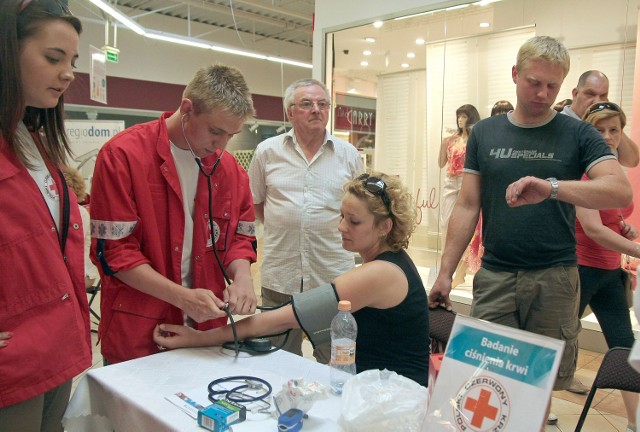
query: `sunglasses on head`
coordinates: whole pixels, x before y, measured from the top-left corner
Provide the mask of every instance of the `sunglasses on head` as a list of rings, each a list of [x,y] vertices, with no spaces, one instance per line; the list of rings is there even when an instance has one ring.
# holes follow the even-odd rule
[[[605,110],[610,110],[616,112],[621,112],[620,108],[617,104],[610,102],[604,102],[602,103],[598,103],[593,105],[589,108],[587,112],[587,116],[588,116],[594,113]]]
[[[363,180],[363,187],[374,196],[379,196],[386,208],[390,216],[394,215],[391,210],[391,202],[387,193],[386,192],[386,184],[380,177],[370,176],[366,173],[359,176],[357,180]]]
[[[22,0],[18,8],[18,15],[32,3],[36,2],[40,4],[46,11],[48,13],[55,16],[72,15],[68,7],[68,0]]]

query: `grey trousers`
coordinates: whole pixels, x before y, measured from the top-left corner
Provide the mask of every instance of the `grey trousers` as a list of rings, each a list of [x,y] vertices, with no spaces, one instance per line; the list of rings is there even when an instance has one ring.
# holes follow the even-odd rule
[[[70,380],[47,392],[25,401],[9,406],[0,409],[0,431],[7,432],[63,432],[62,419],[69,401],[72,385],[72,381]]]

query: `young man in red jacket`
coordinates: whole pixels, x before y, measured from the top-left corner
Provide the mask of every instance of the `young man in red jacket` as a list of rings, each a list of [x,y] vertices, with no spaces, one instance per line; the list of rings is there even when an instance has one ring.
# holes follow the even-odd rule
[[[230,313],[251,314],[255,312],[256,300],[249,265],[255,261],[254,213],[247,174],[225,149],[230,139],[241,131],[244,122],[255,114],[247,83],[237,69],[218,65],[200,69],[186,88],[177,111],[163,114],[160,119],[131,127],[117,135],[102,148],[97,160],[93,179],[91,208],[93,245],[92,258],[100,268],[102,278],[101,319],[99,330],[102,353],[106,363],[119,362],[156,353],[159,349],[152,339],[153,330],[157,323],[185,324],[199,329],[208,329],[226,324],[226,303]],[[233,282],[227,288],[223,270]]]

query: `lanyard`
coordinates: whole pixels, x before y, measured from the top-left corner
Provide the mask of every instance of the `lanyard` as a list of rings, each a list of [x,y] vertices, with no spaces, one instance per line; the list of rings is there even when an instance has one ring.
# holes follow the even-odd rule
[[[66,182],[63,174],[60,168],[56,167],[63,191],[63,197],[62,220],[61,233],[59,241],[60,242],[60,246],[64,261],[66,262],[67,258],[65,254],[66,243],[68,235],[70,218],[70,206],[69,193],[68,186]]]

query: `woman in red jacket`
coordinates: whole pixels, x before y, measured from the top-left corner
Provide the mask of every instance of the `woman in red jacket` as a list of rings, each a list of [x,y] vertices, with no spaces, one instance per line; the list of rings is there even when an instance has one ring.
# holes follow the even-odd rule
[[[63,431],[61,421],[70,395],[72,378],[91,365],[91,348],[87,299],[84,284],[82,223],[75,195],[69,191],[60,169],[65,163],[69,149],[63,127],[63,94],[74,79],[73,71],[79,50],[80,21],[70,15],[60,0],[2,0],[0,5],[0,200],[2,207],[0,214],[0,332],[0,431]]]

